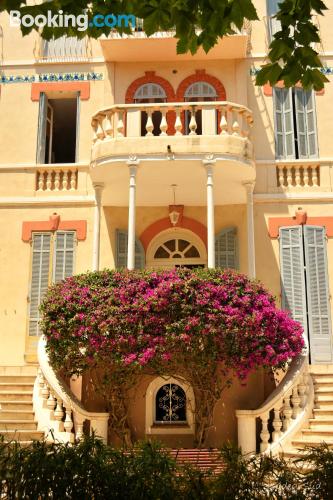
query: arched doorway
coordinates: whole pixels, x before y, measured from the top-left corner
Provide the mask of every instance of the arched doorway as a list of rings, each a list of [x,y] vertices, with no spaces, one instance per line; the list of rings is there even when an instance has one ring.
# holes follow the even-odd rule
[[[134,103],[160,103],[167,102],[167,96],[165,91],[162,86],[156,83],[146,83],[138,87],[134,95]],[[160,111],[154,111],[152,114],[152,119],[154,127],[152,132],[154,136],[160,135],[160,125],[162,116]],[[141,115],[141,136],[145,136],[147,132],[146,128],[148,116],[146,112],[142,110]]]
[[[197,81],[197,82],[190,84],[185,91],[184,97],[184,101],[189,102],[197,102],[216,101],[218,96],[215,88],[210,83],[203,81]],[[196,121],[197,127],[196,132],[198,135],[202,135],[202,111],[198,110],[195,114]],[[189,111],[185,111],[185,133],[189,135],[189,124],[191,116]]]
[[[147,250],[147,267],[154,268],[164,268],[185,267],[189,268],[206,267],[207,263],[207,253],[206,248],[202,240],[190,230],[178,228],[173,228],[160,233],[151,241]]]

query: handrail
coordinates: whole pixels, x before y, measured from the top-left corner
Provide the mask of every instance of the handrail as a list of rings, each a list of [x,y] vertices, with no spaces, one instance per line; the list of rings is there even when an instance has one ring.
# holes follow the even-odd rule
[[[257,452],[257,428],[256,423],[257,419],[261,419],[261,431],[259,437],[261,453],[275,453],[289,445],[291,439],[306,423],[312,411],[314,403],[314,389],[308,366],[308,344],[306,339],[306,346],[301,354],[291,362],[288,371],[282,381],[258,409],[237,410],[236,414],[238,421],[238,442],[244,454]]]
[[[93,431],[106,442],[109,413],[93,412],[87,411],[65,383],[61,381],[49,362],[49,358],[46,348],[46,339],[41,337],[38,344],[38,349],[37,353],[39,366],[38,375],[35,383],[34,390],[33,402],[39,430],[43,430],[47,434],[49,439],[54,439],[72,442],[76,439],[80,439],[83,434],[83,424],[87,419],[90,423],[90,430]]]

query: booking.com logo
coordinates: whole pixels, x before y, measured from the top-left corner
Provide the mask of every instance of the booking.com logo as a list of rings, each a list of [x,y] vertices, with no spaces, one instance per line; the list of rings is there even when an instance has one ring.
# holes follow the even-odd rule
[[[10,26],[15,27],[23,26],[29,28],[34,26],[38,28],[46,26],[48,27],[61,28],[73,27],[80,31],[86,31],[89,27],[104,28],[102,27],[116,28],[129,27],[129,25],[135,26],[136,22],[135,16],[123,14],[118,15],[110,14],[107,15],[97,14],[90,19],[87,13],[81,14],[76,16],[72,14],[64,14],[62,10],[60,10],[55,14],[51,11],[48,10],[46,14],[40,14],[33,16],[30,14],[21,15],[20,11],[16,10],[12,10],[10,13]]]

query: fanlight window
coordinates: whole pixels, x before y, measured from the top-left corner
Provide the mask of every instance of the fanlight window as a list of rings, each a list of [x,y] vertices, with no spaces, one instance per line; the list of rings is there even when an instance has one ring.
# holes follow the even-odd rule
[[[193,244],[186,240],[182,239],[173,239],[165,242],[156,250],[154,257],[156,259],[185,259],[200,258],[200,254],[197,248]]]
[[[187,421],[186,414],[186,395],[183,389],[179,385],[170,383],[171,384],[165,384],[157,391],[155,403],[155,421],[158,423],[184,423]]]
[[[166,100],[166,94],[164,90],[160,85],[153,83],[148,83],[139,87],[135,93],[134,97],[136,101],[143,99],[153,99]]]
[[[208,98],[208,100],[216,100],[217,94],[215,88],[211,85],[205,82],[195,82],[188,87],[185,92],[185,100],[188,101],[194,100],[191,98],[195,98],[195,100],[198,98],[204,100]]]

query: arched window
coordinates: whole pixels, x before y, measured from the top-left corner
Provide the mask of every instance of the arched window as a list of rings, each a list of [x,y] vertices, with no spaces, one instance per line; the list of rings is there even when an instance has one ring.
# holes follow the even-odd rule
[[[178,385],[174,383],[166,383],[157,391],[155,399],[155,423],[166,423],[170,424],[175,423],[187,423],[186,410],[186,395],[184,390]]]
[[[138,88],[135,93],[134,98],[134,103],[159,103],[167,101],[167,96],[165,91],[161,85],[154,83],[145,83]],[[160,135],[160,126],[162,115],[160,111],[154,111],[152,114],[152,119],[154,127],[152,132],[154,136]],[[147,114],[144,110],[141,113],[141,136],[145,136],[147,132],[146,130],[147,120]]]
[[[216,101],[218,96],[215,88],[210,84],[206,82],[202,81],[197,81],[187,87],[184,96],[184,100],[188,102]],[[195,114],[196,122],[197,126],[196,133],[202,136],[202,111],[198,110]],[[188,134],[189,130],[190,112],[186,110],[185,115],[185,133]]]

